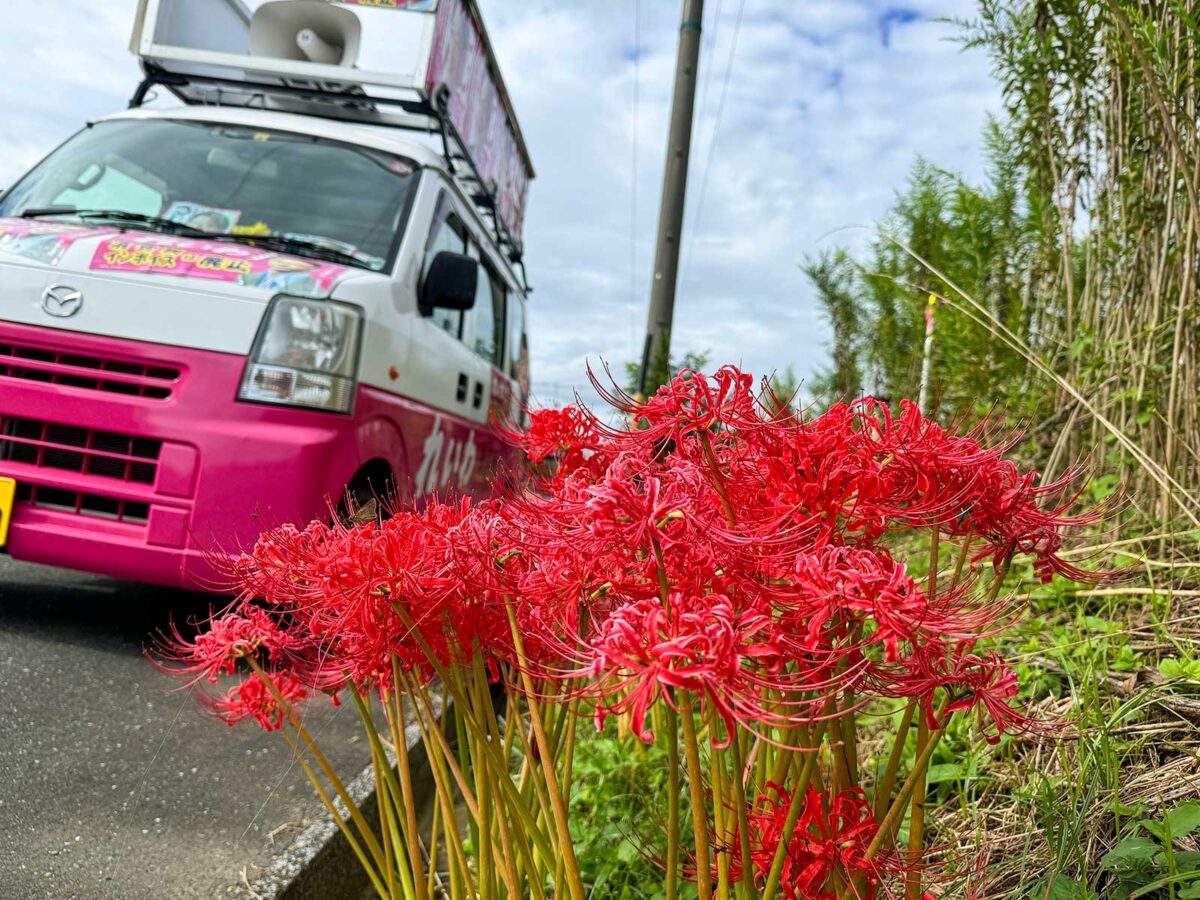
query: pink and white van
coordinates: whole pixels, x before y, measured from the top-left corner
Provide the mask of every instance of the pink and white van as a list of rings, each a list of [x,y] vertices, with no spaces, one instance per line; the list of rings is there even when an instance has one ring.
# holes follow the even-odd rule
[[[405,503],[435,491],[481,492],[510,454],[492,423],[521,416],[529,369],[519,212],[532,173],[494,61],[483,92],[436,54],[454,33],[491,61],[479,15],[469,0],[352,10],[325,0],[213,0],[221,13],[245,24],[247,47],[184,46],[198,31],[177,19],[201,0],[143,0],[134,40],[148,76],[130,110],[86,126],[0,196],[0,540],[12,557],[171,586],[212,586],[211,554],[244,550],[266,526],[321,517],[344,496],[394,491]],[[366,13],[406,17],[427,57],[426,82],[395,100],[396,84],[376,98],[354,61],[328,58]],[[450,108],[465,89],[463,76],[499,110],[495,124],[519,159],[479,163],[497,137],[470,133],[473,126]],[[164,87],[184,102],[170,108],[142,109],[145,96]],[[302,42],[316,38],[323,61],[306,58]],[[284,48],[261,50],[263,28],[270,36]]]

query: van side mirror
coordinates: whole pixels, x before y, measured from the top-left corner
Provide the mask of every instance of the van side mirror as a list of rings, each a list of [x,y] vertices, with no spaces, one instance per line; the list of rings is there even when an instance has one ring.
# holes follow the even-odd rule
[[[437,308],[461,311],[471,310],[475,305],[479,266],[476,260],[466,255],[443,250],[434,257],[421,287],[419,303],[421,313],[427,317]]]

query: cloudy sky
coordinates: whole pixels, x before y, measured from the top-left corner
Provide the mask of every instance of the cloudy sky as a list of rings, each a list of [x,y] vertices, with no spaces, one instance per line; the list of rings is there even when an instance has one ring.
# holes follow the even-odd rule
[[[712,352],[715,363],[733,361],[761,374],[791,366],[803,377],[825,365],[827,327],[798,263],[823,247],[866,240],[866,227],[884,212],[918,152],[973,179],[981,175],[980,136],[986,115],[1000,106],[984,55],[960,50],[942,17],[970,16],[972,0],[707,0],[674,347]],[[680,10],[678,0],[479,0],[537,167],[525,229],[531,283],[535,387],[542,400],[567,402],[591,363],[636,360],[642,347]],[[0,50],[0,185],[7,184],[85,121],[123,107],[139,76],[126,47],[135,0],[44,0],[40,4],[6,2]]]

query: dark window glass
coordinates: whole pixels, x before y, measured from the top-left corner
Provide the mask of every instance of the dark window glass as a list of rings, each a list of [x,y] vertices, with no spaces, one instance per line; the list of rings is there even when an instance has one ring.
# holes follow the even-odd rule
[[[466,252],[466,244],[465,229],[456,217],[439,212],[439,218],[432,231],[428,245],[423,270],[423,278],[435,256],[440,252],[447,251],[461,254]],[[461,311],[436,308],[430,320],[436,325],[457,338],[461,338],[464,318]]]
[[[471,311],[474,339],[474,351],[481,357],[497,367],[503,368],[504,329],[506,292],[502,283],[484,264],[480,264],[476,303]]]
[[[288,236],[347,253],[362,267],[380,272],[387,266],[415,181],[416,164],[388,153],[299,134],[224,124],[161,120],[102,122],[79,133],[35,168],[0,201],[0,216],[19,216],[25,209],[53,207],[117,211],[162,217],[206,231]]]

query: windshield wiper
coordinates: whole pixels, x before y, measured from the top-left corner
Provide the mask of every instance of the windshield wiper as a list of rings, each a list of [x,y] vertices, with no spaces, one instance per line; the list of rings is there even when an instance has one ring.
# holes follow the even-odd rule
[[[357,267],[369,265],[366,261],[351,253],[335,249],[319,242],[283,235],[265,234],[205,233],[205,237],[209,239],[243,243],[330,262]]]
[[[207,237],[210,233],[194,227],[162,217],[119,210],[85,209],[81,210],[67,206],[32,208],[24,210],[19,217],[25,219],[60,216],[71,216],[84,220],[107,220],[120,223],[145,226],[157,231],[192,237]]]

